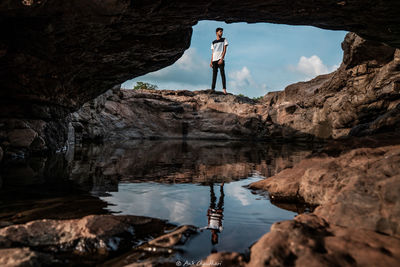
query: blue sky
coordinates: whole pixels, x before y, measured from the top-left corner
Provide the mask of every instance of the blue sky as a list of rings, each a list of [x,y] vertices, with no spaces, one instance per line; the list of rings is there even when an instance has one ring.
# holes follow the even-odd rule
[[[211,55],[210,44],[215,38],[215,28],[220,27],[224,28],[223,36],[227,39],[229,43],[225,60],[225,71],[227,78],[227,91],[234,94],[242,94],[252,97],[262,96],[271,91],[283,90],[286,86],[296,82],[309,80],[318,75],[331,72],[338,68],[341,63],[343,55],[341,44],[347,32],[343,31],[330,31],[308,26],[294,26],[278,24],[260,23],[253,24],[243,23],[235,23],[229,24],[213,21],[200,21],[194,28],[190,47],[179,60],[172,65],[165,68],[128,81],[122,84],[122,88],[132,88],[138,81],[147,82],[157,85],[159,89],[182,90],[202,90],[211,88],[212,70],[209,66]],[[222,90],[221,78],[218,73],[216,90]]]

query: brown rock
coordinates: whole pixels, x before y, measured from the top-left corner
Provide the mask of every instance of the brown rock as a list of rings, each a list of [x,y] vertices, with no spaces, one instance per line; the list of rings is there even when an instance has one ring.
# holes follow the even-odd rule
[[[189,235],[196,233],[197,229],[195,226],[185,225],[180,227],[174,231],[170,233],[163,235],[148,242],[149,247],[150,246],[163,247],[172,247],[180,243],[184,243]]]
[[[221,252],[219,253],[214,253],[209,255],[208,257],[197,262],[193,265],[191,266],[204,266],[202,267],[211,266],[238,266],[236,267],[242,266],[246,266],[246,263],[244,259],[243,255],[240,254],[235,252],[231,253],[232,252]]]
[[[147,139],[164,138],[209,139],[261,139],[270,138],[265,119],[262,118],[262,105],[248,98],[230,95],[226,96],[218,93],[211,94],[207,91],[191,92],[187,91],[149,90],[122,90],[112,94],[111,91],[99,97],[99,105],[85,104],[80,111],[72,114],[73,125],[82,129],[74,130],[82,135],[82,140],[88,140],[102,139],[107,140],[112,139],[143,138]]]
[[[400,239],[370,231],[363,230],[356,228],[348,228],[329,224],[318,216],[311,214],[303,214],[298,216],[293,220],[280,222],[273,224],[270,232],[261,237],[251,248],[250,253],[250,262],[243,262],[243,256],[233,253],[220,253],[212,254],[202,261],[206,263],[209,261],[233,264],[235,266],[290,266],[397,266],[400,262]]]
[[[40,266],[44,264],[48,265],[51,264],[60,264],[56,261],[49,255],[32,251],[28,248],[12,248],[10,249],[0,249],[0,266],[8,267],[17,266]]]
[[[38,135],[34,130],[27,128],[29,129],[16,129],[11,131],[8,135],[9,140],[11,146],[20,147],[29,147],[33,141]]]
[[[42,153],[50,150],[54,152],[65,145],[67,136],[67,119],[66,121],[67,114],[63,113],[62,118],[55,118],[45,121],[41,119],[14,119],[0,118],[0,144],[3,148],[7,148],[8,146],[12,146],[12,150],[21,154],[32,152],[38,152]],[[57,111],[50,110],[51,114],[52,113]]]
[[[176,252],[175,246],[182,245],[193,235],[197,233],[197,228],[189,225],[183,225],[174,230],[169,233],[160,236],[135,248],[130,252],[104,263],[104,266],[174,266],[179,265],[172,255]]]
[[[344,50],[343,63],[349,68],[356,67],[354,73],[357,76],[359,76],[367,73],[368,63],[372,61],[377,65],[384,65],[388,63],[393,59],[393,55],[396,49],[378,42],[369,41],[364,39],[360,37],[356,34],[353,33],[346,35],[345,40],[342,44],[342,49]]]
[[[327,224],[324,220],[314,215],[303,214],[296,217],[295,220],[276,223],[271,227],[271,232],[265,235],[251,247],[251,252],[249,266],[326,266],[330,265],[343,266],[352,266],[357,265],[364,266],[368,265],[375,266],[381,265],[386,266],[394,266],[400,264],[400,243],[399,239],[379,234],[375,232],[352,228],[341,227]]]
[[[300,162],[291,169],[286,169],[273,177],[251,184],[252,188],[264,189],[268,191],[272,199],[276,200],[295,201],[301,200],[307,203],[320,206],[314,212],[331,223],[352,228],[356,224],[358,228],[381,232],[391,235],[400,236],[400,199],[396,196],[400,195],[400,170],[398,164],[400,160],[400,145],[378,147],[349,149],[337,157],[324,155],[311,157]]]
[[[319,76],[310,81],[297,83],[289,86],[282,92],[271,92],[264,97],[272,123],[279,125],[285,128],[291,128],[297,131],[314,135],[320,138],[338,138],[349,135],[369,135],[381,132],[397,131],[400,120],[394,110],[397,104],[400,92],[398,88],[400,56],[400,51],[380,43],[365,40],[353,33],[348,33],[342,44],[344,52],[343,61],[340,67],[333,73]]]
[[[44,249],[49,249],[54,252],[67,251],[80,254],[94,253],[101,254],[105,254],[111,251],[115,251],[124,247],[127,248],[138,238],[142,238],[149,233],[156,234],[164,231],[165,224],[163,221],[146,217],[134,216],[91,215],[81,219],[65,220],[37,220],[25,224],[13,225],[6,227],[0,229],[0,247],[23,246],[35,247],[39,246]]]

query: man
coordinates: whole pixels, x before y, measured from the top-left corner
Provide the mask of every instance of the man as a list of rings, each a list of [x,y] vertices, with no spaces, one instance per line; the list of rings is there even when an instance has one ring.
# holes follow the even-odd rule
[[[213,70],[212,87],[211,86],[212,91],[215,91],[216,79],[217,79],[218,67],[220,70],[224,94],[227,94],[226,89],[226,81],[224,69],[225,63],[224,59],[226,52],[226,51],[228,44],[227,40],[224,38],[222,38],[223,33],[223,29],[221,28],[217,28],[216,31],[216,40],[213,41],[211,45],[212,53],[210,66]]]
[[[202,231],[206,229],[211,230],[211,241],[212,245],[216,245],[218,242],[218,233],[221,233],[223,229],[222,223],[223,219],[224,203],[224,189],[223,191],[224,181],[220,186],[220,195],[219,200],[217,206],[216,203],[216,198],[214,190],[214,185],[212,182],[210,185],[210,205],[208,211],[207,209],[208,225],[205,227],[199,229]]]

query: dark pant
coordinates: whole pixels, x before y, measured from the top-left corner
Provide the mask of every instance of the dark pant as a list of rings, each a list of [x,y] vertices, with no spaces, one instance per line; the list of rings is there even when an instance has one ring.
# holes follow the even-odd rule
[[[219,200],[217,206],[216,205],[216,198],[214,190],[214,185],[212,184],[214,183],[210,184],[210,209],[216,209],[216,208],[223,211],[224,205],[224,193],[223,186],[220,186],[220,195]]]
[[[219,67],[220,71],[222,80],[223,89],[226,89],[226,81],[224,68],[225,64],[225,62],[224,60],[222,64],[218,64],[218,61],[214,61],[212,62],[213,70],[212,86],[211,89],[214,90],[215,90],[216,81],[217,77],[218,69]]]

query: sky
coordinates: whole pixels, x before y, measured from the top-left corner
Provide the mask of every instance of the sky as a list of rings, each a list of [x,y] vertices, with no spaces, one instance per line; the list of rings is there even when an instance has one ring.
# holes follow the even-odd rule
[[[158,89],[181,90],[203,90],[211,88],[212,70],[209,66],[211,58],[211,42],[216,39],[215,29],[221,26],[224,30],[223,35],[229,43],[225,59],[225,72],[227,80],[227,92],[235,94],[241,94],[251,97],[257,97],[262,96],[269,92],[282,90],[287,86],[296,82],[309,80],[319,75],[332,72],[338,68],[342,62],[343,52],[341,48],[341,44],[347,32],[326,30],[310,26],[295,26],[279,24],[261,23],[250,24],[246,23],[235,23],[227,24],[223,22],[211,21],[200,21],[193,28],[193,33],[190,48],[186,50],[182,57],[172,65],[160,70],[127,81],[120,86],[130,90],[138,81],[150,83],[158,86]],[[216,90],[222,91],[222,84],[220,74],[218,73]]]

